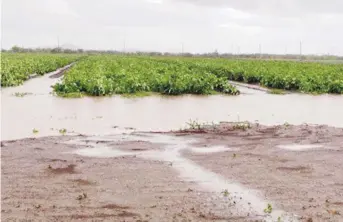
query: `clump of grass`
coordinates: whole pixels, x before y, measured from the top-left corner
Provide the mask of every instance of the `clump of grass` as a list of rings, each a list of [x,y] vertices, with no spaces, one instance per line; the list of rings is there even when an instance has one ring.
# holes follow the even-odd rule
[[[233,129],[235,130],[239,129],[237,130],[242,130],[244,131],[251,128],[251,124],[248,122],[238,122],[233,125]]]
[[[205,125],[201,123],[197,120],[190,120],[190,121],[186,123],[189,129],[198,130],[202,129],[204,126]]]
[[[64,127],[63,129],[60,129],[59,132],[60,134],[64,135],[68,132],[67,131]]]
[[[268,203],[267,207],[264,209],[264,213],[268,213],[268,214],[272,213],[273,207],[272,209],[272,205]]]
[[[34,134],[38,134],[40,132],[38,130],[34,128],[32,131]]]
[[[225,190],[221,192],[224,196],[225,197],[229,196],[230,193],[229,193],[227,189],[225,189]]]

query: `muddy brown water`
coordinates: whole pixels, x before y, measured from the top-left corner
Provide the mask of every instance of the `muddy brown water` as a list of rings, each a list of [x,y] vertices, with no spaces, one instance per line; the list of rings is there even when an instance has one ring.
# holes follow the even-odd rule
[[[186,126],[190,120],[197,120],[201,122],[238,121],[236,120],[258,121],[263,124],[270,125],[287,123],[294,124],[310,123],[317,124],[325,124],[338,127],[343,127],[343,96],[327,95],[316,96],[295,94],[285,95],[273,95],[250,89],[240,88],[242,95],[234,96],[217,95],[213,96],[194,96],[188,95],[175,97],[155,96],[140,98],[124,98],[120,96],[104,97],[91,97],[75,99],[59,98],[51,95],[52,90],[50,86],[58,82],[61,78],[49,78],[57,73],[52,74],[29,80],[23,85],[16,87],[5,88],[1,90],[1,135],[3,140],[37,136],[59,135],[59,129],[65,128],[69,132],[92,134],[110,134],[124,131],[127,127],[147,131],[179,129]],[[13,94],[19,93],[31,93],[20,98]],[[37,129],[39,133],[33,134],[33,129]]]

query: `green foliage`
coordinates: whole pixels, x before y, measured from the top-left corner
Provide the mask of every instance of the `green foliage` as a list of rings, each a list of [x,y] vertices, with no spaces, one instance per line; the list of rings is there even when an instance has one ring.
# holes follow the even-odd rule
[[[210,59],[198,58],[157,57],[131,56],[98,55],[100,56],[93,56],[79,62],[69,71],[63,82],[54,86],[55,91],[61,95],[69,93],[80,93],[97,96],[116,94],[132,94],[144,92],[153,92],[170,95],[191,94],[212,94],[217,93],[236,94],[240,93],[237,89],[229,84],[227,80],[238,81],[253,84],[258,84],[275,89],[301,91],[307,93],[330,93],[343,94],[343,64],[323,64],[310,62],[276,61],[246,60]],[[284,91],[274,90],[271,92],[279,94]]]
[[[211,94],[218,92],[228,94],[237,94],[240,92],[228,83],[226,78],[220,77],[212,73],[201,67],[195,66],[193,61],[164,58],[137,57],[104,55],[93,56],[79,62],[69,70],[62,83],[57,83],[54,87],[55,92],[59,94],[74,93],[78,92],[94,96],[101,96],[115,94],[135,94],[143,92],[152,92],[169,95],[192,94]]]
[[[226,188],[224,191],[222,191],[223,196],[226,197],[230,195],[230,194]]]
[[[272,94],[284,95],[285,93],[286,92],[280,89],[271,89],[269,93]]]
[[[60,129],[59,132],[60,134],[64,135],[68,132],[67,131],[64,127],[63,129]]]
[[[230,80],[248,83],[256,83],[270,88],[286,90],[293,90],[308,93],[315,93],[319,94],[326,93],[343,94],[343,64],[325,64],[310,62],[278,61],[245,60],[244,60],[205,59],[198,65],[214,73]],[[280,94],[282,91],[272,91],[272,93]]]
[[[46,54],[40,53],[36,54],[32,53],[1,53],[1,87],[12,86],[16,86],[22,84],[26,80],[30,78],[28,77],[32,74],[44,75],[46,73],[54,71],[59,68],[63,67],[75,61],[80,57],[79,55],[55,54]]]
[[[267,207],[264,209],[264,213],[268,213],[268,214],[272,213],[273,207],[272,209],[272,205],[268,203]]]

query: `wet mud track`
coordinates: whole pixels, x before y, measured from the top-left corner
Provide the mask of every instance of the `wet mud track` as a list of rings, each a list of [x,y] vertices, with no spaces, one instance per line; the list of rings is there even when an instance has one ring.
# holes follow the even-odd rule
[[[135,133],[119,135],[97,136],[66,136],[16,140],[2,142],[2,191],[2,210],[1,215],[2,221],[29,220],[38,221],[225,221],[343,221],[343,171],[341,163],[343,156],[343,129],[324,126],[311,126],[307,125],[295,126],[288,125],[269,127],[258,125],[238,125],[234,123],[223,123],[216,126],[205,127],[200,130],[189,130],[167,133]]]

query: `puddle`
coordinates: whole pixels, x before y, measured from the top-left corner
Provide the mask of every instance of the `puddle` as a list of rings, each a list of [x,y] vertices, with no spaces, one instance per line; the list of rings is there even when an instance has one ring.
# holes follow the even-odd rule
[[[135,155],[134,153],[119,151],[121,150],[112,149],[108,147],[104,146],[98,146],[95,148],[87,148],[78,150],[73,152],[74,153],[83,156],[91,157],[106,158],[115,157],[126,156]]]
[[[119,136],[121,135],[112,136],[112,139],[116,139],[130,141],[136,141],[136,140],[163,144],[160,150],[152,150],[137,152],[126,152],[107,147],[103,144],[96,143],[96,137],[98,141],[107,141],[111,138],[107,136],[92,137],[71,141],[71,143],[92,145],[94,148],[86,148],[77,150],[72,153],[84,156],[106,158],[133,155],[137,158],[141,158],[151,160],[163,161],[167,163],[175,170],[179,173],[179,177],[186,181],[197,183],[204,191],[211,192],[220,195],[224,198],[221,192],[226,190],[230,193],[225,204],[235,201],[237,213],[245,216],[247,214],[259,216],[264,215],[263,211],[269,203],[259,197],[262,196],[256,191],[244,187],[210,171],[198,165],[192,161],[183,157],[180,151],[187,151],[200,153],[223,152],[229,151],[232,149],[222,146],[217,146],[202,148],[195,147],[191,144],[195,142],[195,139],[165,135],[149,134],[135,134],[131,135]],[[288,222],[289,215],[283,211],[275,209],[270,215],[266,216],[266,221],[276,221],[280,215],[283,220]]]
[[[91,97],[75,99],[58,98],[50,94],[53,90],[50,86],[56,83],[61,78],[50,78],[51,74],[29,80],[22,86],[5,88],[1,90],[1,130],[1,135],[4,140],[28,137],[37,137],[53,135],[61,135],[50,128],[59,129],[65,128],[69,132],[97,135],[120,133],[125,132],[125,127],[133,127],[140,131],[160,131],[177,130],[183,127],[191,120],[197,120],[201,122],[212,122],[246,120],[253,122],[257,120],[259,123],[269,125],[282,124],[286,122],[290,124],[300,124],[304,123],[315,124],[324,124],[332,126],[343,127],[343,107],[336,104],[343,104],[343,96],[326,95],[316,96],[295,94],[283,95],[274,95],[250,89],[240,88],[242,95],[236,96],[217,95],[211,96],[193,96],[189,95],[168,97],[156,96],[140,98],[124,98],[119,96],[107,97]],[[21,97],[14,97],[14,93],[32,93],[32,95]],[[40,131],[36,136],[32,132],[33,127]],[[289,109],[291,103],[292,109]]]
[[[310,144],[300,145],[302,144],[291,144],[287,145],[279,145],[277,146],[278,148],[292,151],[304,151],[308,150],[317,149],[323,148],[323,146],[322,145]]]

